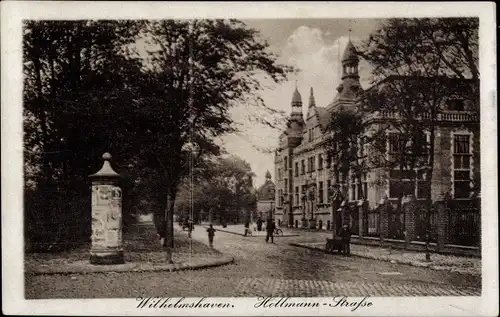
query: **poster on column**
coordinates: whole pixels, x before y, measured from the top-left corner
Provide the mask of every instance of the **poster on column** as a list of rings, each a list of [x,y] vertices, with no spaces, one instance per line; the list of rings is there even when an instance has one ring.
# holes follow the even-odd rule
[[[92,188],[92,248],[104,248],[108,245],[106,235],[107,227],[107,216],[110,211],[110,206],[111,190],[110,186],[106,185],[93,185]]]

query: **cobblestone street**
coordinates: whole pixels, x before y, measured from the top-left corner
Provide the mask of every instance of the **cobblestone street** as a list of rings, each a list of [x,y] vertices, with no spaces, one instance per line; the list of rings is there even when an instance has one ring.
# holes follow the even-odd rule
[[[275,238],[275,244],[266,243],[264,238],[249,238],[222,232],[216,232],[214,248],[235,259],[234,264],[202,270],[173,272],[134,272],[57,275],[29,275],[26,280],[26,298],[103,298],[149,296],[260,296],[264,295],[303,296],[358,296],[362,295],[381,296],[473,296],[481,294],[481,277],[427,269],[357,257],[346,257],[290,246],[290,242],[304,240],[304,237]],[[204,228],[198,225],[193,233],[193,239],[209,244]],[[175,234],[188,236],[186,232],[178,232]]]

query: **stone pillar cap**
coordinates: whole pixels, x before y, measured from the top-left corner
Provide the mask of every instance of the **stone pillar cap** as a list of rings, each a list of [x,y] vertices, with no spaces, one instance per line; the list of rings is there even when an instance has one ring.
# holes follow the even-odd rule
[[[111,166],[109,161],[111,160],[112,156],[107,152],[102,155],[102,157],[104,161],[102,168],[96,173],[90,175],[89,177],[94,178],[118,178],[119,174],[115,172]]]

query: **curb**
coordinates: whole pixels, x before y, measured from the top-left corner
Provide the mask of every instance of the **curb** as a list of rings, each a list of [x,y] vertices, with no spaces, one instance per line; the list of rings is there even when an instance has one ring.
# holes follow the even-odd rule
[[[266,237],[266,235],[248,235],[246,236],[243,234],[232,231],[225,230],[221,229],[216,229],[216,231],[218,231],[233,234],[245,237],[251,237],[249,238],[256,237]],[[299,234],[284,234],[282,235],[274,235],[274,239],[275,238],[293,237],[300,236]],[[204,227],[207,228],[209,227]]]
[[[426,268],[438,271],[445,271],[453,273],[463,274],[475,276],[481,276],[481,274],[472,273],[470,272],[462,272],[447,268],[436,267],[432,263],[426,264],[415,263],[411,261],[397,260],[385,258],[379,258],[371,256],[360,254],[356,254],[351,251],[351,256],[354,256],[362,258],[370,259],[398,264],[408,265],[410,266]],[[328,254],[335,255],[325,250],[325,249],[303,245],[296,243],[289,243],[289,245],[308,249],[322,252]]]
[[[206,263],[202,263],[190,265],[187,263],[169,264],[153,265],[150,267],[123,267],[123,265],[131,264],[134,265],[133,262],[122,264],[122,267],[116,267],[101,265],[86,268],[78,270],[64,269],[49,270],[37,269],[29,271],[26,271],[26,274],[35,275],[59,275],[82,274],[109,273],[147,272],[153,272],[166,271],[171,272],[187,270],[197,270],[227,265],[234,263],[234,257],[225,257],[222,259]]]

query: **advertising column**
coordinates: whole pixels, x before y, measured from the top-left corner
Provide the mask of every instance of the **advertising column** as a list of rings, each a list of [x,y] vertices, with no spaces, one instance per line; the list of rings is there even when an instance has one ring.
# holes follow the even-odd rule
[[[90,175],[92,182],[92,230],[90,256],[90,264],[124,264],[124,258],[122,240],[122,191],[118,184],[119,176],[112,168],[109,162],[111,156],[108,152],[103,155],[104,162],[103,167],[97,173]]]

